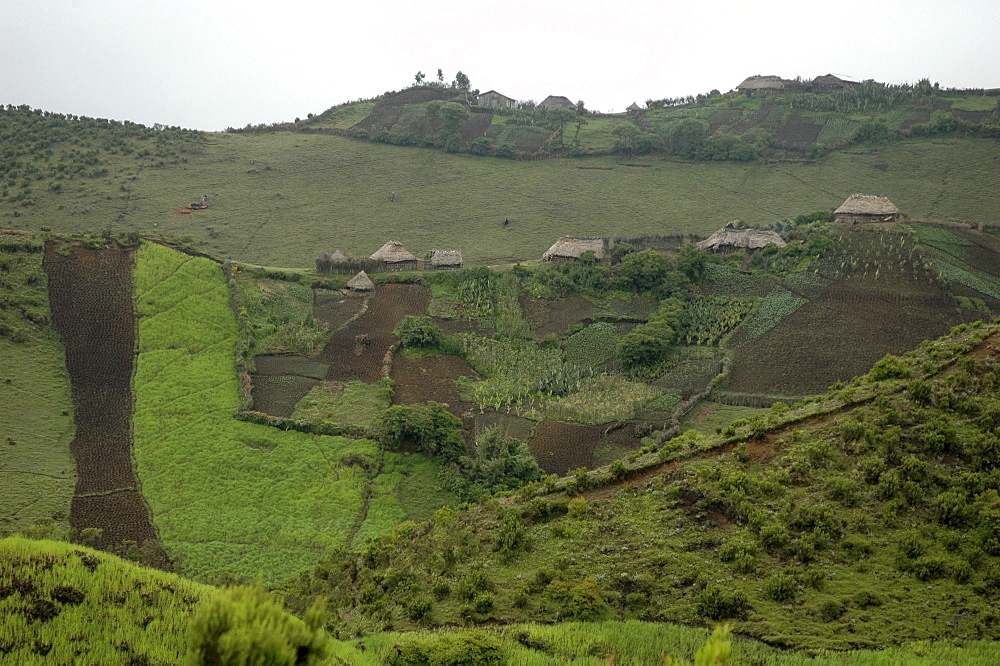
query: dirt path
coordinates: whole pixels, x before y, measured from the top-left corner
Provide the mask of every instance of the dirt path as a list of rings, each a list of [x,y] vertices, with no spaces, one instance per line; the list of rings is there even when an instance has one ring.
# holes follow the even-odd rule
[[[74,529],[97,528],[103,531],[100,547],[110,550],[120,550],[124,542],[149,543],[144,549],[146,563],[167,567],[168,561],[154,529],[133,468],[130,430],[133,401],[131,382],[134,365],[136,335],[132,298],[133,252],[122,249],[90,249],[75,246],[69,256],[56,252],[57,244],[46,244],[43,266],[49,277],[49,293],[54,327],[61,337],[66,350],[66,364],[70,376],[76,432],[70,448],[77,465],[77,483],[70,514],[70,524]]]

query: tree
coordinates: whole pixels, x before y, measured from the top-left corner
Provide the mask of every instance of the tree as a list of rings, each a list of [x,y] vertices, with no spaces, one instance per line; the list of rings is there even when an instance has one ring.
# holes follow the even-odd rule
[[[673,153],[683,157],[694,158],[708,136],[711,128],[708,122],[695,118],[688,118],[680,121],[672,127],[668,135]]]
[[[402,347],[436,347],[441,341],[442,333],[439,327],[428,317],[407,315],[399,323],[394,330],[394,334],[401,338]]]
[[[443,84],[444,81],[443,70],[439,68],[437,71],[437,76],[438,82]]]
[[[187,639],[188,647],[187,664],[322,664],[327,655],[327,638],[322,629],[323,617],[321,606],[316,604],[306,613],[306,623],[288,613],[260,587],[223,590],[218,596],[202,605],[189,623]]]
[[[667,259],[652,249],[639,251],[627,255],[618,266],[618,271],[626,283],[637,291],[648,291],[656,288],[667,276],[670,271],[670,266]]]
[[[453,83],[453,87],[464,91],[468,92],[470,87],[470,78],[461,71],[458,71],[456,75]]]
[[[582,115],[587,113],[583,99],[577,101],[576,106],[576,111],[578,115]]]
[[[698,250],[696,246],[692,243],[687,243],[682,248],[677,260],[678,270],[682,273],[692,282],[699,282],[704,275],[707,256],[703,251]]]
[[[541,470],[526,444],[522,441],[512,437],[506,437],[497,428],[490,428],[481,433],[476,439],[469,456],[463,458],[462,463],[469,481],[489,491],[511,490],[541,478]]]
[[[655,367],[665,359],[670,350],[670,343],[663,337],[634,330],[622,338],[619,342],[616,350],[619,361],[624,368],[631,370]]]
[[[380,442],[386,449],[395,450],[415,448],[428,455],[436,455],[448,462],[455,462],[465,451],[465,443],[462,437],[461,429],[462,423],[460,419],[448,412],[442,404],[431,401],[423,405],[394,405],[384,412],[380,420],[381,431]]]
[[[426,76],[422,71],[418,71],[415,76],[415,81],[416,85],[422,85],[423,81],[426,77]]]

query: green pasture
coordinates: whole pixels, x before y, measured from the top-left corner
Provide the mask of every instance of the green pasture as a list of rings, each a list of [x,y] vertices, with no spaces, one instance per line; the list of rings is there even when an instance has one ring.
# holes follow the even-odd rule
[[[849,194],[860,191],[886,194],[909,215],[996,223],[997,189],[983,186],[994,165],[998,144],[984,140],[951,138],[906,141],[875,150],[857,149],[837,152],[813,164],[688,163],[671,159],[643,158],[644,169],[618,165],[616,156],[520,162],[465,154],[451,155],[432,149],[388,146],[336,136],[278,132],[260,134],[213,134],[157,167],[118,154],[106,157],[108,175],[64,181],[59,192],[33,188],[30,207],[5,203],[0,211],[4,225],[29,228],[51,226],[61,232],[105,229],[189,236],[217,255],[264,265],[311,267],[318,253],[340,249],[348,255],[369,256],[387,239],[399,240],[420,257],[435,248],[458,248],[470,264],[494,264],[537,258],[561,235],[710,234],[732,218],[763,225],[804,211],[837,207]],[[210,208],[183,216],[173,212],[207,193]]]
[[[69,378],[65,365],[64,350],[57,337],[48,327],[49,307],[46,276],[42,268],[41,246],[36,239],[5,235],[0,240],[8,241],[0,251],[0,414],[0,485],[4,490],[0,495],[0,535],[22,532],[42,521],[58,533],[68,530],[69,511],[76,480],[75,462],[69,450],[74,434]],[[31,246],[32,252],[25,251],[22,245]]]
[[[412,493],[425,496],[427,488],[415,488],[396,477],[409,467],[399,456],[381,452],[372,441],[309,435],[234,420],[232,414],[239,404],[233,349],[238,335],[235,318],[229,307],[229,292],[219,265],[206,259],[193,258],[158,245],[144,244],[137,254],[135,299],[139,318],[139,353],[135,373],[134,453],[145,496],[165,546],[187,576],[211,580],[260,577],[268,584],[284,581],[310,568],[323,552],[389,528],[412,513],[405,508]],[[363,465],[356,461],[366,458],[374,463]]]

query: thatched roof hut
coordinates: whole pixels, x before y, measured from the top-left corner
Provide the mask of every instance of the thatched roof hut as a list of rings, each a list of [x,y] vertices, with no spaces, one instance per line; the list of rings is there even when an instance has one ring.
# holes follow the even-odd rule
[[[811,85],[812,92],[819,93],[833,92],[860,85],[860,83],[843,79],[831,74],[818,76],[812,80]]]
[[[329,259],[331,263],[346,263],[349,259],[338,249],[331,255]]]
[[[376,286],[363,269],[355,275],[352,279],[347,282],[347,288],[353,291],[370,291]]]
[[[850,223],[895,222],[902,218],[902,213],[887,197],[875,195],[852,194],[841,206],[834,211],[837,222]]]
[[[552,96],[550,95],[538,104],[539,107],[549,109],[567,109],[576,110],[576,105],[566,97],[562,96]]]
[[[733,220],[724,227],[714,233],[708,238],[695,244],[698,249],[714,253],[728,253],[744,248],[750,250],[759,249],[771,244],[784,248],[787,244],[775,231],[762,230],[746,228],[741,220]]]
[[[432,268],[437,269],[457,269],[463,267],[463,260],[461,251],[457,250],[433,250],[427,258]]]
[[[578,259],[587,251],[593,251],[596,259],[601,260],[606,256],[605,239],[601,237],[562,237],[547,250],[542,256],[542,260],[551,261]]]
[[[748,77],[740,84],[736,87],[736,91],[745,92],[775,93],[784,91],[790,82],[774,75],[757,75]]]
[[[390,264],[405,262],[417,262],[416,257],[412,254],[398,241],[388,241],[377,251],[370,256],[370,259],[384,262]]]
[[[626,108],[626,112],[631,113],[639,113],[643,111],[643,108],[639,106],[636,102],[634,102],[627,107]]]

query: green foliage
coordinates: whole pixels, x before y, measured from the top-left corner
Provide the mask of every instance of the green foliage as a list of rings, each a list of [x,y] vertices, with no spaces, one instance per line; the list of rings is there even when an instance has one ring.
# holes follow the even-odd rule
[[[400,641],[394,654],[387,663],[397,666],[422,664],[446,666],[503,664],[505,654],[498,639],[482,632],[451,632],[425,636],[417,635],[404,636]]]
[[[397,325],[393,332],[397,336],[401,338],[401,343],[404,348],[413,347],[421,347],[425,348],[438,346],[442,338],[441,329],[428,317],[407,315]]]
[[[704,588],[698,595],[697,602],[699,614],[709,619],[718,620],[743,617],[750,611],[750,603],[745,594],[739,590],[730,590],[720,585],[712,584]]]
[[[496,428],[486,430],[478,435],[470,448],[469,455],[460,462],[470,483],[489,492],[515,489],[527,483],[538,481],[541,477],[541,470],[525,443],[517,439],[505,436]]]
[[[351,381],[344,385],[335,385],[323,382],[313,388],[296,405],[290,420],[326,426],[359,426],[367,428],[372,427],[380,415],[390,406],[393,393],[392,379],[384,378],[373,384],[368,384],[358,381]]]
[[[452,414],[440,403],[430,401],[422,405],[393,405],[386,410],[379,420],[382,445],[390,450],[418,450],[426,455],[437,456],[447,462],[455,462],[465,451],[465,444],[461,431],[461,420]]]
[[[325,644],[327,640],[320,623],[310,626],[286,612],[279,604],[260,588],[234,588],[222,592],[200,607],[192,619],[187,634],[187,662],[192,665],[220,663],[237,665],[252,664],[321,664],[326,656]]]
[[[903,379],[911,376],[911,370],[899,357],[892,355],[887,355],[876,363],[868,374],[868,378],[874,382],[883,381],[891,379]]]

